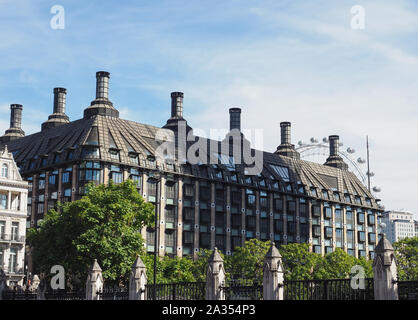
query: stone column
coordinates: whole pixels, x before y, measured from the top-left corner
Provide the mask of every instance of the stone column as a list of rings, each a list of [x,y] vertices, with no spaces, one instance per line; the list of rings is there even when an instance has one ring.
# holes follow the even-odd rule
[[[216,214],[216,205],[215,200],[216,202],[216,194],[215,183],[211,183],[210,188],[211,192],[210,203],[211,201],[210,214],[210,247],[212,250],[215,246],[216,226],[216,220],[215,222]]]
[[[155,205],[159,206],[158,207],[157,209],[159,212],[159,221],[158,240],[159,248],[156,249],[159,251],[157,251],[160,257],[164,257],[165,255],[165,220],[165,215],[166,193],[166,178],[162,176],[160,181],[158,184],[159,188],[159,192],[157,189],[156,201]]]
[[[177,213],[177,218],[176,239],[176,243],[177,251],[176,256],[180,258],[184,257],[183,256],[183,211],[184,213],[183,206],[183,179],[179,178],[178,182],[178,186]]]
[[[384,233],[383,236],[379,242],[375,249],[375,257],[373,262],[374,280],[374,296],[375,300],[398,300],[398,284],[393,280],[397,280],[397,270],[393,247],[387,239]]]
[[[102,275],[102,271],[96,259],[95,259],[92,266],[91,267],[87,278],[86,285],[86,300],[99,300],[99,295],[98,297],[97,292],[101,292],[103,289],[103,285],[104,283]]]
[[[263,274],[263,300],[283,300],[284,294],[284,275],[281,256],[277,248],[273,243],[265,257],[264,261]]]
[[[228,185],[226,188],[226,228],[225,232],[226,236],[225,235],[226,243],[226,254],[231,256],[232,252],[232,248],[231,241],[232,243],[231,236],[231,186]]]
[[[212,254],[209,258],[208,262],[208,266],[206,276],[206,287],[205,300],[225,300],[225,295],[222,289],[225,279],[225,271],[222,257],[220,255],[216,247],[215,247]]]
[[[243,247],[245,246],[246,236],[246,197],[247,197],[245,188],[244,187],[241,191],[241,228],[241,246]]]
[[[146,300],[145,288],[147,283],[146,268],[140,257],[138,256],[132,267],[130,278],[129,289],[129,300]]]

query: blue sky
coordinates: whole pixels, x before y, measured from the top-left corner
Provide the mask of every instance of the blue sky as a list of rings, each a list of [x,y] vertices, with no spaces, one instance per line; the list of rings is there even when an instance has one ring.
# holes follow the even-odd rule
[[[370,137],[372,170],[376,175],[371,184],[381,186],[382,191],[379,195],[387,209],[406,209],[418,214],[417,191],[418,171],[415,164],[418,154],[417,144],[418,96],[418,2],[405,0],[273,1],[236,0],[162,1],[75,1],[0,0],[0,133],[9,127],[9,104],[23,103],[23,128],[27,134],[36,132],[52,111],[52,89],[61,86],[67,88],[67,113],[72,120],[78,119],[95,96],[95,72],[101,70],[110,71],[110,98],[121,113],[121,117],[159,126],[165,124],[170,112],[170,91],[185,92],[184,114],[193,128],[228,128],[228,107],[242,107],[243,128],[264,130],[264,149],[274,151],[279,143],[279,122],[292,121],[292,142],[339,134],[345,146],[351,146],[357,150],[357,156],[365,156],[365,135]],[[354,30],[350,28],[351,15],[350,10],[353,5],[362,5],[365,10],[365,30]],[[65,10],[65,30],[52,30],[50,8],[61,4]]]

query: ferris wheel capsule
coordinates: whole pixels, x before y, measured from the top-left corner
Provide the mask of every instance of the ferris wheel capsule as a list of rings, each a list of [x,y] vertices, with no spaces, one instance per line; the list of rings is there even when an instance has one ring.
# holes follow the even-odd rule
[[[318,140],[316,138],[312,137],[310,139],[311,143],[318,143]]]
[[[354,149],[350,147],[348,147],[347,150],[347,152],[351,154],[355,153],[355,149]]]
[[[381,192],[381,188],[376,186],[374,186],[372,190],[375,192]]]
[[[325,143],[328,143],[329,141],[327,137],[325,137],[321,140]]]
[[[357,161],[358,163],[363,164],[366,162],[365,159],[364,159],[360,157],[357,159]]]
[[[298,145],[300,146],[304,145],[304,143],[301,139],[299,142],[298,140]]]
[[[376,174],[373,172],[367,172],[367,175],[370,177],[372,177]]]

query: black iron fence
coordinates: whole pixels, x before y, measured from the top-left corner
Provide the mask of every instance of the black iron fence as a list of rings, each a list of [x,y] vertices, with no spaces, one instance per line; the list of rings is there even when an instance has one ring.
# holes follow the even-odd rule
[[[20,289],[19,288],[15,288],[13,289],[7,289],[3,291],[3,297],[1,297],[5,300],[37,300],[37,293],[32,291]]]
[[[355,280],[349,279],[314,280],[302,280],[284,281],[284,300],[374,300],[374,287],[373,278],[366,278],[364,281],[364,288],[361,282],[355,282]]]
[[[72,290],[67,290],[63,289],[65,290],[49,290],[44,293],[44,296],[45,300],[85,300],[86,298],[86,294],[84,290],[80,290],[76,291]]]
[[[129,300],[129,292],[128,288],[109,287],[105,287],[102,291],[98,291],[97,294],[99,298],[99,300]]]
[[[396,281],[398,285],[398,294],[399,300],[418,300],[418,280],[413,280],[411,281]]]
[[[150,284],[146,285],[146,295],[148,300],[205,300],[205,290],[206,282],[181,282],[183,283],[159,284],[154,285]]]
[[[226,300],[263,300],[263,284],[258,282],[251,279],[231,279],[226,281],[225,281],[221,288],[224,292]]]

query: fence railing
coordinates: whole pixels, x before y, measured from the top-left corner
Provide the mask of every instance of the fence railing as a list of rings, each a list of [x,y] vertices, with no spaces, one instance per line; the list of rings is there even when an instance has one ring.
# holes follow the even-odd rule
[[[399,300],[418,300],[418,280],[413,280],[411,281],[396,281],[398,286],[398,294]]]
[[[146,295],[148,300],[167,300],[205,300],[205,290],[206,282],[181,282],[183,283],[159,284],[154,285],[150,284],[146,285]]]
[[[99,298],[99,300],[129,300],[129,292],[128,288],[122,288],[106,287],[102,290],[97,292],[97,294]]]
[[[232,279],[224,282],[221,288],[224,291],[226,300],[263,300],[263,284],[258,282],[251,279]]]
[[[84,290],[75,291],[59,290],[53,290],[49,291],[45,291],[44,296],[45,300],[85,300],[86,298],[86,294]]]
[[[356,283],[358,287],[352,288],[352,279],[341,279],[319,280],[302,280],[284,281],[284,299],[287,300],[374,300],[374,287],[373,278],[366,278],[364,282],[364,288],[360,287],[360,283]]]
[[[26,290],[21,290],[16,288],[14,289],[6,289],[3,293],[3,299],[6,300],[37,300],[37,293],[32,291]]]

